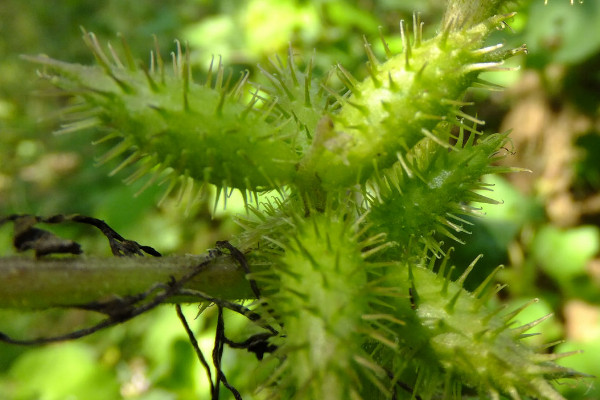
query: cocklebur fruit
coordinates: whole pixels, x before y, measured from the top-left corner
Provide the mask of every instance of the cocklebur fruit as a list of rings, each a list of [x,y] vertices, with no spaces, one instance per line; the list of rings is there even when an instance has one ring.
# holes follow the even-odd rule
[[[521,394],[553,400],[560,399],[545,378],[576,375],[552,364],[517,341],[524,328],[511,331],[506,321],[484,308],[488,282],[471,294],[460,287],[466,274],[453,283],[444,266],[436,273],[415,261],[416,251],[434,251],[437,257],[445,253],[433,238],[434,231],[456,239],[455,233],[464,230],[461,214],[472,213],[468,201],[491,201],[472,190],[481,189],[480,176],[505,171],[490,164],[507,140],[503,133],[474,141],[480,133],[471,125],[484,123],[462,111],[464,91],[479,82],[478,73],[500,68],[503,60],[522,49],[504,50],[501,45],[486,46],[483,41],[511,15],[488,18],[475,26],[459,25],[450,19],[435,38],[425,41],[416,17],[412,43],[403,25],[404,53],[394,56],[383,43],[389,60],[380,64],[366,42],[370,76],[361,83],[340,65],[337,71],[348,92],[342,94],[313,78],[310,65],[300,73],[291,50],[286,64],[276,63],[262,74],[270,81],[265,87],[249,83],[245,73],[233,84],[221,64],[210,68],[205,85],[192,83],[187,55],[179,49],[173,57],[173,72],[166,68],[157,51],[149,69],[139,68],[128,51],[123,63],[111,48],[111,62],[91,34],[84,35],[100,66],[82,67],[40,57],[33,59],[59,73],[50,79],[85,102],[70,109],[73,122],[62,129],[66,132],[101,125],[112,130],[106,138],[121,140],[101,161],[127,154],[116,170],[142,161],[132,180],[152,171],[156,179],[193,180],[248,191],[278,189],[283,200],[256,213],[261,222],[251,225],[236,244],[250,252],[249,259],[259,258],[265,268],[250,275],[264,290],[258,310],[281,324],[281,336],[276,338],[281,365],[265,386],[276,384],[277,395],[300,398],[374,398],[369,385],[386,398],[409,388],[424,399],[440,395],[459,398],[461,383],[495,399],[502,393],[517,398]],[[368,202],[360,207],[351,200],[356,183],[361,185]],[[455,138],[450,127],[459,127],[461,133]]]
[[[285,398],[309,399],[325,399],[360,398],[361,376],[365,376],[376,381],[383,372],[360,347],[364,337],[373,333],[365,328],[362,318],[368,311],[367,266],[360,251],[365,242],[358,239],[358,225],[350,222],[346,215],[329,212],[324,214],[314,214],[307,218],[290,216],[293,221],[279,243],[283,251],[270,274],[257,278],[259,283],[263,277],[272,286],[267,292],[266,301],[280,320],[285,338],[275,355],[283,360],[281,365],[268,384],[277,382],[277,393]]]
[[[443,398],[460,398],[461,386],[473,388],[483,397],[499,400],[501,394],[518,400],[523,396],[548,400],[563,400],[562,396],[549,384],[549,379],[583,376],[577,372],[557,365],[553,361],[569,354],[542,354],[519,341],[530,334],[525,333],[549,316],[514,328],[512,320],[521,309],[506,313],[503,309],[489,310],[485,303],[496,291],[491,283],[497,269],[472,292],[465,290],[462,285],[470,271],[474,268],[476,260],[453,282],[450,277],[454,268],[448,267],[446,258],[435,273],[433,260],[424,265],[398,264],[390,266],[378,290],[382,292],[396,291],[406,296],[385,296],[382,300],[386,306],[380,308],[405,324],[390,323],[381,319],[382,330],[387,341],[396,342],[399,350],[393,355],[388,355],[383,366],[392,370],[394,377],[400,381],[413,379],[408,385],[424,399],[442,395]],[[374,359],[382,359],[381,350],[388,354],[388,348],[382,344],[371,354]]]
[[[279,57],[271,61],[269,70],[259,66],[262,75],[268,80],[268,85],[260,85],[261,92],[264,92],[275,99],[275,108],[281,115],[282,119],[289,121],[282,129],[289,130],[289,134],[296,138],[296,146],[300,154],[305,154],[313,138],[320,119],[333,109],[331,98],[328,87],[329,74],[323,79],[313,77],[313,67],[314,57],[307,61],[304,72],[301,71],[295,57],[294,48],[289,46],[286,63],[283,63]]]
[[[438,240],[433,233],[439,233],[457,242],[462,242],[458,235],[463,232],[468,233],[468,226],[473,224],[463,217],[476,215],[475,203],[499,203],[477,192],[484,190],[492,190],[480,179],[485,175],[495,173],[512,172],[522,170],[517,168],[493,166],[492,163],[502,158],[507,151],[504,147],[509,140],[507,134],[496,134],[481,138],[475,143],[476,134],[471,134],[464,144],[464,131],[463,130],[450,150],[429,139],[423,141],[410,152],[404,161],[372,181],[372,189],[367,196],[370,210],[367,219],[371,224],[374,231],[386,233],[386,239],[393,242],[398,251],[405,252],[412,245],[413,250],[422,246],[414,244],[421,243],[438,254],[440,250]]]
[[[498,69],[506,58],[521,50],[503,50],[502,45],[484,46],[487,36],[513,14],[493,17],[473,27],[453,30],[451,25],[444,27],[440,33],[432,39],[424,41],[421,36],[421,26],[415,17],[415,39],[412,44],[402,24],[401,31],[404,38],[404,53],[393,55],[387,50],[388,60],[381,64],[366,43],[370,76],[361,83],[342,68],[349,94],[337,98],[341,106],[339,112],[330,114],[327,123],[320,124],[311,147],[299,164],[303,182],[311,182],[329,191],[344,188],[366,181],[375,171],[388,168],[425,137],[436,141],[441,145],[447,145],[447,137],[436,129],[440,122],[448,123],[470,129],[463,119],[481,123],[477,118],[468,115],[461,111],[461,98],[468,88],[478,83],[479,72]]]
[[[211,62],[205,84],[192,82],[188,52],[182,51],[179,45],[176,53],[172,54],[172,70],[165,65],[158,51],[152,53],[150,69],[137,65],[126,46],[124,63],[110,46],[111,60],[104,52],[93,34],[85,32],[84,38],[97,60],[99,66],[89,67],[66,63],[44,57],[29,58],[57,74],[48,76],[55,85],[84,100],[64,113],[72,120],[60,132],[70,132],[96,126],[108,127],[109,133],[103,140],[118,140],[114,148],[100,158],[101,163],[123,155],[124,159],[113,172],[137,162],[141,166],[128,180],[134,180],[151,172],[154,176],[151,181],[171,177],[172,187],[180,180],[212,183],[219,188],[237,188],[245,192],[276,188],[292,180],[297,160],[296,137],[290,137],[289,130],[283,131],[284,121],[279,113],[273,112],[274,100],[268,101],[247,82],[248,74],[244,73],[233,83],[220,61],[215,67]]]

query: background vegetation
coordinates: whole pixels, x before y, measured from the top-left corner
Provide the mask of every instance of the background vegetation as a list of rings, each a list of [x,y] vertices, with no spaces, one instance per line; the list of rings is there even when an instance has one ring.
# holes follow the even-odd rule
[[[352,71],[361,68],[365,61],[362,34],[376,44],[381,25],[391,46],[399,47],[399,19],[410,19],[413,11],[421,11],[428,38],[440,22],[444,1],[247,0],[206,0],[129,2],[74,0],[61,2],[4,0],[0,9],[0,214],[25,213],[48,215],[56,213],[80,213],[107,220],[119,233],[167,253],[201,253],[237,230],[225,215],[243,211],[235,198],[229,199],[227,209],[211,220],[209,201],[187,206],[172,198],[157,207],[163,188],[154,185],[135,196],[145,182],[123,185],[127,171],[108,177],[114,163],[97,168],[95,158],[104,151],[89,144],[94,135],[52,135],[60,126],[60,110],[66,99],[47,95],[52,89],[36,78],[35,67],[18,58],[20,54],[45,54],[70,62],[92,63],[92,56],[80,39],[80,25],[95,33],[101,41],[118,41],[117,31],[127,38],[134,54],[143,59],[152,46],[152,34],[156,34],[164,55],[174,49],[173,38],[189,41],[197,74],[201,75],[213,54],[220,54],[231,68],[254,70],[276,54],[283,55],[290,41],[301,54],[315,54],[317,69],[322,72],[338,61]],[[485,131],[513,130],[514,155],[504,161],[534,171],[491,179],[496,185],[494,196],[505,204],[486,208],[487,217],[477,221],[469,244],[453,255],[467,265],[478,253],[486,254],[475,270],[484,275],[500,263],[508,266],[498,278],[509,286],[500,293],[501,301],[514,307],[536,297],[541,300],[519,317],[528,322],[552,311],[556,316],[537,327],[541,335],[527,339],[540,345],[566,338],[556,351],[585,350],[559,363],[600,377],[600,160],[600,4],[592,0],[570,6],[567,0],[552,0],[545,8],[542,0],[524,0],[507,36],[512,45],[528,44],[529,54],[512,62],[523,65],[519,72],[496,73],[488,79],[508,87],[503,93],[470,92],[477,101],[477,114],[487,121]],[[130,323],[79,341],[37,348],[0,345],[0,399],[124,398],[137,399],[198,399],[207,393],[205,376],[171,307],[163,307]],[[93,316],[76,311],[26,314],[0,309],[0,330],[21,338],[68,331],[93,322]],[[229,350],[224,356],[229,380],[242,389],[251,385],[254,373],[251,355]],[[558,388],[568,399],[600,398],[600,381],[591,379]],[[79,227],[70,230],[90,253],[110,254],[102,237]],[[215,317],[210,309],[194,325],[206,333],[200,344],[209,352]],[[0,255],[12,254],[10,228],[0,229]],[[226,325],[232,338],[241,322],[228,315]],[[186,309],[193,318],[195,307]]]

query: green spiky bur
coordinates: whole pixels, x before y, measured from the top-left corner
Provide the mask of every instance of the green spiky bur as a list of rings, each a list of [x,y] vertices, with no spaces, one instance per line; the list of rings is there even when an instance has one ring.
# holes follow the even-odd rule
[[[125,64],[113,53],[111,62],[91,34],[84,35],[100,66],[84,67],[42,58],[34,59],[59,73],[53,82],[86,101],[72,109],[73,122],[63,129],[68,132],[101,124],[112,131],[107,137],[121,140],[101,161],[129,154],[117,169],[142,160],[143,164],[133,179],[153,171],[244,190],[278,189],[282,199],[252,210],[259,220],[244,225],[246,231],[232,242],[247,253],[254,269],[251,276],[262,285],[266,299],[257,306],[264,316],[271,309],[283,328],[275,356],[282,364],[265,385],[276,385],[272,392],[303,398],[370,398],[412,391],[424,399],[441,393],[447,398],[459,397],[461,383],[493,398],[502,393],[517,398],[518,393],[551,400],[561,399],[546,381],[546,377],[572,376],[572,372],[558,368],[519,343],[518,334],[508,328],[507,321],[485,309],[485,289],[469,294],[447,274],[420,267],[413,255],[424,250],[443,256],[444,250],[434,239],[434,231],[453,238],[465,222],[459,215],[471,213],[467,201],[490,201],[472,191],[481,188],[480,176],[507,170],[490,166],[507,139],[503,134],[476,140],[478,119],[460,112],[464,90],[477,83],[478,72],[493,69],[514,52],[497,46],[482,48],[485,37],[509,16],[497,16],[471,28],[452,25],[452,18],[436,38],[423,42],[417,18],[415,40],[412,44],[403,27],[405,51],[380,65],[366,44],[371,77],[360,83],[341,66],[337,72],[349,91],[343,95],[313,77],[310,62],[301,74],[290,49],[287,64],[276,62],[262,73],[269,83],[264,88],[248,82],[248,77],[228,78],[222,66],[211,67],[205,85],[192,82],[185,52],[174,54],[172,72],[155,52],[150,71],[138,67],[127,50]],[[464,145],[448,146],[452,138],[463,144],[465,130],[472,133]],[[366,192],[371,196],[364,204],[350,199]],[[454,138],[449,128],[458,125],[462,131]],[[352,186],[363,183],[360,194]],[[394,247],[402,251],[381,251]]]
[[[235,84],[228,83],[232,76],[226,77],[222,65],[210,70],[209,75],[215,74],[214,81],[209,77],[203,86],[190,81],[189,63],[181,53],[173,57],[174,68],[170,74],[160,61],[156,70],[147,71],[134,65],[124,66],[115,54],[115,62],[109,61],[91,34],[85,35],[100,64],[98,67],[86,67],[65,63],[42,57],[33,59],[60,73],[53,80],[56,85],[84,98],[86,104],[73,110],[77,113],[75,122],[64,127],[62,131],[71,131],[96,125],[108,127],[112,131],[106,139],[121,138],[118,144],[100,160],[104,162],[123,154],[128,156],[117,169],[141,160],[145,161],[136,175],[142,175],[152,169],[166,172],[174,177],[187,176],[197,181],[212,183],[219,187],[231,187],[243,190],[260,190],[271,189],[291,180],[297,156],[293,137],[284,136],[276,116],[269,114],[269,104],[261,111],[255,106],[258,101],[256,96],[247,101],[244,97],[249,89],[246,75],[241,76]]]
[[[129,155],[117,169],[141,160],[145,161],[133,180],[151,170],[171,173],[174,177],[185,176],[201,182],[247,190],[267,190],[293,182],[302,192],[319,193],[318,185],[326,189],[341,188],[366,180],[375,168],[386,168],[396,161],[399,152],[408,150],[424,137],[436,137],[435,127],[442,119],[455,120],[456,115],[473,119],[459,110],[461,103],[457,100],[476,80],[478,72],[494,68],[515,51],[501,51],[498,46],[480,48],[487,34],[509,16],[494,17],[466,31],[451,32],[449,27],[434,39],[423,42],[417,25],[413,48],[407,38],[404,53],[391,58],[380,66],[367,45],[371,78],[359,83],[340,66],[341,75],[351,93],[348,99],[336,95],[335,91],[312,79],[311,62],[304,74],[296,71],[292,49],[288,57],[288,65],[273,63],[274,73],[262,72],[272,83],[263,92],[272,99],[266,99],[261,89],[249,86],[245,74],[233,85],[220,64],[215,70],[214,85],[210,76],[204,86],[192,82],[186,53],[173,54],[173,70],[170,74],[156,51],[149,71],[136,66],[126,48],[126,63],[122,62],[111,47],[112,62],[105,54],[93,35],[85,33],[85,39],[99,63],[99,67],[87,68],[40,57],[33,59],[60,72],[53,80],[59,86],[85,98],[88,115],[77,107],[75,121],[62,130],[71,131],[101,124],[114,131],[108,138],[123,138],[101,161],[106,161],[125,153]],[[336,106],[330,107],[327,91],[339,99]],[[244,99],[245,91],[254,93],[250,101]]]
[[[314,135],[319,121],[331,108],[330,96],[327,92],[327,77],[322,80],[313,78],[313,59],[311,58],[305,68],[305,72],[301,72],[295,59],[293,47],[288,48],[287,64],[285,64],[278,58],[271,61],[271,72],[264,68],[260,67],[261,73],[267,80],[269,84],[261,87],[263,91],[276,99],[276,108],[281,114],[283,119],[289,122],[282,128],[298,139],[296,143],[301,153],[305,153]],[[298,130],[304,134],[298,135]]]
[[[277,354],[285,358],[280,371],[282,381],[278,390],[289,389],[295,398],[310,398],[329,399],[356,398],[359,392],[359,381],[348,377],[363,363],[370,363],[361,354],[361,317],[366,310],[367,298],[363,295],[367,282],[365,266],[360,253],[355,229],[346,222],[335,217],[324,215],[317,215],[306,220],[300,219],[284,239],[285,252],[273,272],[277,278],[276,294],[269,299],[276,313],[280,315],[286,341]]]
[[[441,250],[437,241],[433,237],[432,232],[441,233],[455,241],[461,242],[456,235],[467,230],[465,225],[471,225],[461,216],[473,214],[474,208],[464,201],[491,203],[498,203],[474,191],[481,189],[490,189],[481,182],[481,177],[488,174],[515,171],[520,169],[494,166],[489,164],[502,157],[503,147],[508,140],[507,134],[496,134],[481,139],[474,145],[476,135],[472,134],[465,145],[461,145],[463,138],[462,133],[450,151],[428,139],[415,148],[403,166],[398,166],[375,182],[374,193],[370,197],[370,212],[367,220],[373,224],[373,231],[384,232],[388,240],[392,241],[403,252],[411,245],[411,239],[425,243],[429,249]]]
[[[410,295],[404,298],[387,295],[383,310],[393,307],[396,312],[393,317],[406,321],[404,325],[393,324],[398,344],[397,356],[388,361],[398,366],[397,373],[404,376],[414,368],[420,370],[415,385],[424,385],[414,388],[426,399],[425,393],[436,394],[431,388],[442,388],[448,397],[454,384],[462,384],[474,388],[483,396],[497,400],[501,393],[517,400],[521,394],[535,398],[553,400],[563,399],[546,380],[550,378],[579,376],[575,371],[555,365],[552,361],[562,355],[548,355],[537,353],[519,341],[527,331],[546,318],[518,327],[512,327],[511,320],[518,312],[507,313],[499,310],[491,311],[485,307],[485,301],[492,293],[490,282],[492,275],[471,294],[462,288],[462,283],[474,265],[470,265],[462,276],[454,282],[450,281],[448,275],[451,270],[446,268],[446,261],[437,273],[428,268],[419,266],[397,265],[388,271],[385,286],[379,287],[378,291],[392,290]]]
[[[515,51],[502,51],[498,45],[482,49],[484,40],[492,30],[511,15],[492,18],[470,29],[457,32],[442,31],[439,35],[428,41],[421,41],[418,23],[415,44],[411,46],[408,39],[404,39],[405,47],[404,53],[392,56],[388,50],[389,59],[383,65],[378,62],[368,46],[370,77],[360,83],[342,69],[350,94],[347,99],[339,97],[340,112],[332,115],[330,123],[321,125],[311,149],[301,164],[307,181],[313,178],[328,190],[363,182],[372,174],[373,170],[387,168],[397,161],[399,153],[404,153],[425,137],[436,138],[435,127],[444,120],[460,125],[455,116],[471,118],[460,111],[460,99],[466,90],[476,82],[479,71],[494,69]],[[440,144],[446,139],[441,137]]]
[[[501,393],[517,400],[522,395],[551,400],[563,399],[548,383],[549,379],[581,376],[574,371],[558,366],[551,361],[561,356],[538,353],[519,341],[529,330],[544,319],[514,328],[511,321],[518,313],[487,309],[486,302],[494,294],[493,273],[471,293],[461,287],[468,274],[476,266],[474,261],[454,283],[450,277],[455,269],[444,259],[438,271],[434,272],[435,259],[420,261],[411,260],[407,263],[368,261],[385,243],[379,236],[362,237],[350,223],[334,213],[329,212],[305,218],[298,215],[288,215],[285,226],[275,227],[267,242],[277,243],[279,257],[271,272],[259,274],[257,279],[266,283],[268,304],[281,319],[285,340],[276,342],[282,347],[276,354],[283,362],[266,386],[278,382],[277,390],[283,390],[292,398],[335,398],[347,398],[351,392],[363,399],[378,397],[387,398],[395,391],[393,381],[398,379],[413,388],[425,400],[445,393],[446,399],[462,385],[475,389],[483,396],[497,399]],[[367,374],[366,380],[350,378]],[[263,222],[270,225],[274,221],[267,217]]]

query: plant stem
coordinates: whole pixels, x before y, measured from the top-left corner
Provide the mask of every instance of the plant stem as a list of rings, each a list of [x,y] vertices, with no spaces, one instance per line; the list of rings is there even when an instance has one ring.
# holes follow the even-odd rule
[[[456,30],[473,26],[496,14],[502,5],[508,2],[507,0],[448,0],[448,4],[446,10],[442,23],[442,27],[451,26],[451,30]]]
[[[56,307],[75,307],[90,303],[107,301],[143,293],[158,283],[168,283],[181,278],[208,260],[206,256],[171,256],[156,258],[121,257],[107,258],[96,258],[84,257],[37,259],[21,257],[0,258],[0,308],[41,309]],[[209,295],[223,299],[240,299],[253,297],[249,284],[245,277],[245,273],[230,255],[221,255],[208,262],[200,273],[186,284],[184,288],[201,291]],[[171,298],[172,302],[196,302],[200,299],[180,298]]]

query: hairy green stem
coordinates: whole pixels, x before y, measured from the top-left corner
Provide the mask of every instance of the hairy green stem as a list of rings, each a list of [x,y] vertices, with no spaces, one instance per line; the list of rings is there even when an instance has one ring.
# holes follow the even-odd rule
[[[507,0],[449,0],[442,23],[442,27],[451,26],[451,30],[457,30],[466,25],[468,26],[472,26],[483,21],[488,18],[498,13],[500,7],[508,2]]]
[[[143,293],[158,283],[165,283],[182,278],[207,260],[206,256],[171,256],[158,258],[131,258],[127,257],[103,258],[67,258],[35,259],[22,257],[0,258],[0,308],[39,309],[54,307],[69,307],[80,306],[91,303],[103,302]],[[183,288],[197,290],[222,299],[240,299],[253,297],[252,293],[244,272],[231,256],[223,255],[209,261],[201,272],[187,283]],[[181,302],[199,301],[201,299],[174,298],[170,301]]]

